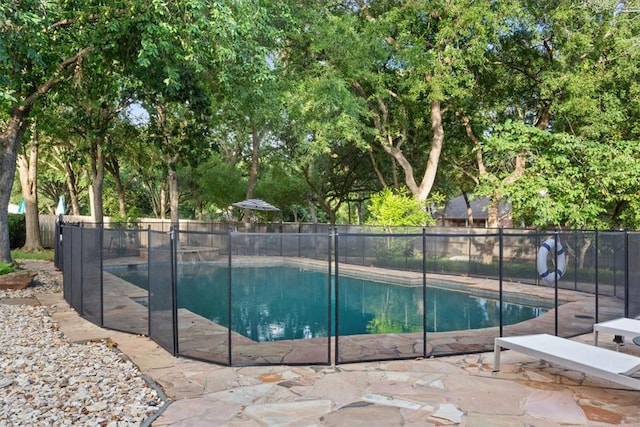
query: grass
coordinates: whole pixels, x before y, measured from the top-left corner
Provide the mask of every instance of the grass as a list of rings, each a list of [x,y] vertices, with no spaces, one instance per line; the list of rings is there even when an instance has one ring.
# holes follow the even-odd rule
[[[37,252],[28,252],[18,250],[20,249],[11,251],[12,259],[17,260],[23,259],[53,261],[54,259],[54,250],[50,249]]]

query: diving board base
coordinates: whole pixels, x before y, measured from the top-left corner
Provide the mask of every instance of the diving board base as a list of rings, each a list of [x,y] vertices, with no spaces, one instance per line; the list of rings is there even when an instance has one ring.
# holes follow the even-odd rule
[[[575,341],[546,334],[495,338],[494,347],[494,371],[500,371],[500,359],[501,349],[509,349],[555,364],[637,390],[640,390],[640,379],[630,376],[640,370],[640,358],[635,356],[606,349]]]

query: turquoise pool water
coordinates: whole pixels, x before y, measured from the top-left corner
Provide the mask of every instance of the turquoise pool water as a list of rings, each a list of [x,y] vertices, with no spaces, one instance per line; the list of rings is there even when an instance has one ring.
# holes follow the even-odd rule
[[[427,286],[425,304],[421,287],[411,287],[355,278],[340,276],[338,293],[330,292],[326,273],[301,269],[278,267],[234,267],[232,271],[231,318],[229,323],[228,268],[214,265],[180,265],[177,290],[178,308],[184,308],[224,326],[230,325],[233,330],[255,341],[260,341],[322,337],[335,333],[334,321],[336,295],[339,303],[338,325],[339,335],[422,332],[423,316],[426,306],[427,332],[475,329],[499,325],[500,303],[496,300],[474,296],[468,293]],[[539,316],[547,310],[542,308],[525,306],[506,302],[502,307],[504,324],[513,324]],[[147,270],[141,269],[112,270],[111,273],[143,288],[147,289]]]

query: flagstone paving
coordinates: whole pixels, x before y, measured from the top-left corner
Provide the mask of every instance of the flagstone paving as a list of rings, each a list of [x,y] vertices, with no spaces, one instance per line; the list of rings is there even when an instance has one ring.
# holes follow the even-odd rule
[[[454,425],[480,427],[501,426],[583,426],[640,425],[640,392],[621,388],[616,385],[509,351],[503,352],[500,372],[492,372],[493,353],[400,361],[359,363],[328,366],[225,367],[184,358],[175,358],[145,336],[128,334],[100,328],[79,317],[58,294],[38,294],[41,305],[46,306],[64,334],[73,342],[108,338],[139,367],[142,373],[161,388],[168,402],[147,424],[158,426],[433,426]],[[640,347],[628,343],[621,350],[640,356]],[[611,336],[602,333],[601,345],[615,349]],[[592,335],[584,335],[576,339],[591,343]]]

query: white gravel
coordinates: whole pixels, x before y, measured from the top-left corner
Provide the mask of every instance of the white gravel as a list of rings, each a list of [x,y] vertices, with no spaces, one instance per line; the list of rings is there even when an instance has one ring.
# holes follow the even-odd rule
[[[40,306],[3,304],[2,298],[28,298],[39,292],[60,292],[60,286],[46,270],[52,269],[46,264],[40,265],[36,262],[25,263],[29,268],[40,272],[33,287],[20,291],[0,291],[0,427],[9,426],[100,426],[115,427],[145,425],[150,417],[157,412],[163,403],[157,392],[149,386],[136,366],[123,355],[103,342],[93,342],[82,344],[68,342],[44,307]]]

